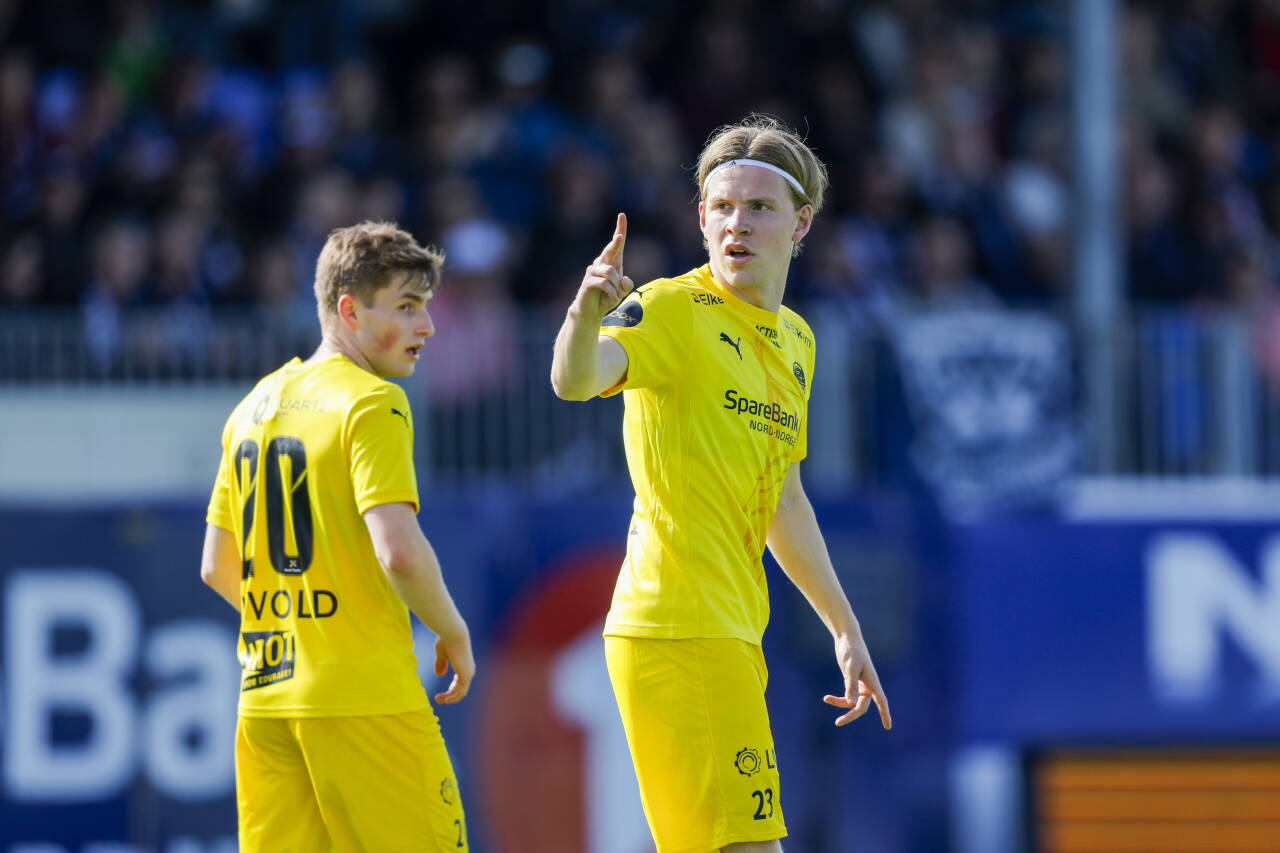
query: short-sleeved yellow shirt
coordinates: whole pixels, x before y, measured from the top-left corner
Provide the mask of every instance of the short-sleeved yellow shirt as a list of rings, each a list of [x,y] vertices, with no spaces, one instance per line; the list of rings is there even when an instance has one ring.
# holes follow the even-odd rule
[[[234,534],[243,560],[239,654],[243,669],[239,707],[241,715],[258,717],[331,716],[402,713],[430,707],[416,669],[408,610],[382,572],[361,514],[373,506],[400,501],[419,506],[412,452],[414,427],[404,390],[337,355],[311,364],[295,359],[261,380],[228,418],[222,436],[222,459],[207,513],[207,521]]]
[[[803,319],[786,306],[776,313],[749,304],[719,285],[706,265],[677,278],[656,280],[640,287],[606,318],[600,333],[617,341],[628,354],[625,380],[601,396],[624,391],[624,446],[636,495],[627,552],[605,627],[606,635],[659,638],[737,638],[759,645],[768,620],[769,604],[762,559],[766,538],[790,464],[804,458],[806,416],[815,356],[813,334]]]

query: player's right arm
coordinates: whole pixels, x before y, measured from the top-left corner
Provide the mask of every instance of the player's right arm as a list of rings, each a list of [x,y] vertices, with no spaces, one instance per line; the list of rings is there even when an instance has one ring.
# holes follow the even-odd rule
[[[836,720],[836,726],[843,726],[864,714],[874,701],[885,730],[893,727],[888,702],[857,620],[836,575],[829,553],[802,483],[799,463],[795,462],[789,469],[783,484],[777,512],[767,532],[767,545],[781,568],[801,591],[832,634],[838,664],[844,676],[845,696],[826,695],[823,702],[847,711]]]
[[[454,668],[454,677],[448,690],[435,696],[437,702],[447,704],[459,701],[468,693],[476,668],[468,628],[445,584],[437,556],[421,529],[413,505],[396,502],[370,507],[363,515],[377,558],[394,590],[410,609],[437,636],[434,672],[443,676],[450,664]]]
[[[201,579],[239,612],[240,608],[239,588],[242,572],[242,562],[234,533],[210,523],[206,528],[206,534],[202,552]]]
[[[598,335],[604,316],[622,301],[633,288],[632,279],[622,274],[627,223],[625,214],[619,213],[614,237],[586,271],[581,285],[556,338],[550,382],[558,397],[567,400],[586,400],[618,384],[626,374],[629,359],[622,346],[610,338]]]
[[[232,465],[234,457],[230,452],[232,440],[232,426],[235,416],[234,412],[223,427],[221,442],[223,451],[206,515],[207,528],[203,546],[200,571],[202,580],[239,612],[240,608],[240,583],[243,572],[243,563],[234,528],[232,510],[235,478]]]

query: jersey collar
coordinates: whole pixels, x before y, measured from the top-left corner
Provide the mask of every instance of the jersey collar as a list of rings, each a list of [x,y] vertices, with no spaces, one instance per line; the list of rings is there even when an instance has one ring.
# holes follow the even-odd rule
[[[705,264],[697,270],[699,283],[723,299],[727,305],[750,321],[754,324],[776,328],[780,312],[774,312],[749,303],[727,289],[717,281],[711,271],[709,264]]]

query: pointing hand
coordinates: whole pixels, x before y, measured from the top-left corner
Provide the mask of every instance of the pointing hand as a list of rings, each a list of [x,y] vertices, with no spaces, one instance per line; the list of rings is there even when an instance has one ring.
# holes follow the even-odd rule
[[[625,213],[618,213],[615,234],[599,255],[586,270],[581,286],[570,310],[594,322],[600,321],[612,309],[619,304],[634,287],[631,279],[623,274],[623,258],[627,229],[627,221]]]

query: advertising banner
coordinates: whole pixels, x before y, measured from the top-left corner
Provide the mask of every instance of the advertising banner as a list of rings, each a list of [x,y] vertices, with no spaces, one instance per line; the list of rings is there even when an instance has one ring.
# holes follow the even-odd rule
[[[966,525],[954,531],[960,595],[955,612],[962,659],[963,735],[1029,743],[1238,741],[1280,738],[1280,524],[1273,522],[1067,522],[1047,520]]]
[[[0,509],[0,665],[0,783],[0,853],[230,853],[236,849],[233,749],[239,669],[236,613],[198,579],[204,507],[144,504],[101,508]],[[471,849],[485,853],[648,853],[653,850],[605,666],[600,631],[624,551],[630,504],[626,490],[603,495],[539,501],[509,490],[424,498],[420,519],[442,562],[451,591],[471,626],[479,668],[473,691],[462,703],[436,709],[458,773]],[[842,691],[829,636],[795,587],[769,562],[773,618],[765,639],[770,704],[788,826],[797,849],[836,851],[855,832],[881,850],[939,849],[945,829],[945,731],[939,661],[928,628],[941,622],[921,605],[939,590],[925,575],[938,572],[918,543],[935,542],[909,501],[845,496],[817,502],[816,507],[841,579],[858,608],[887,690],[900,695],[893,734],[881,731],[873,713],[853,726],[836,730],[822,694]],[[431,635],[415,622],[420,672],[430,694],[442,683],[429,672]],[[922,786],[919,768],[931,763],[933,769]]]

